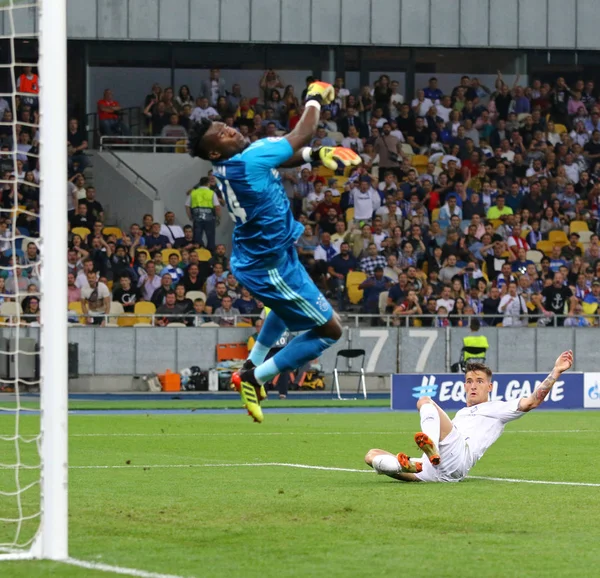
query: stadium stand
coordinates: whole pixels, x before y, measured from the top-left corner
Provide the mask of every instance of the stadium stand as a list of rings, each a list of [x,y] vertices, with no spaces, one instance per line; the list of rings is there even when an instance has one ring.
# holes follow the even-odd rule
[[[310,165],[280,171],[296,218],[311,227],[299,242],[299,252],[308,271],[336,308],[374,315],[376,323],[436,326],[465,326],[469,317],[480,317],[482,324],[529,325],[599,325],[590,312],[600,301],[600,244],[598,239],[600,192],[600,105],[592,82],[580,80],[568,87],[561,77],[552,85],[532,79],[530,86],[508,86],[500,74],[490,88],[467,76],[446,96],[436,89],[435,79],[417,90],[414,99],[391,93],[392,78],[384,74],[354,94],[344,88],[342,79],[336,79],[337,101],[325,108],[312,146],[340,143],[360,153],[365,163],[358,168],[335,171]],[[105,219],[101,191],[94,190],[86,135],[75,118],[69,122],[69,271],[74,277],[72,293],[87,288],[86,270],[95,271],[100,282],[110,290],[112,305],[103,323],[121,326],[157,321],[146,301],[165,313],[161,326],[175,323],[196,326],[217,320],[208,315],[221,306],[221,281],[241,316],[236,325],[262,313],[262,304],[245,294],[228,272],[227,247],[215,246],[214,231],[198,239],[167,215],[163,224],[141,215],[139,222],[120,228]],[[217,118],[238,129],[249,143],[261,138],[280,136],[293,129],[304,108],[291,85],[263,87],[257,94],[242,94],[213,71],[209,81],[220,88],[199,96],[155,84],[150,95],[139,94],[146,121],[145,134],[159,139],[152,150],[180,154],[191,122],[202,117]],[[37,136],[29,126],[16,125],[30,134],[19,145],[18,174],[5,167],[3,208],[18,211],[16,219],[3,218],[1,236],[8,238],[15,222],[21,237],[15,251],[5,241],[0,248],[4,265],[18,259],[23,277],[16,280],[6,271],[0,272],[5,284],[3,302],[11,302],[16,283],[24,287],[37,284],[38,186]],[[128,142],[130,128],[119,120],[116,96],[108,89],[97,102],[102,134]],[[209,174],[198,184],[213,191],[215,221],[226,203],[216,180]],[[382,285],[371,308],[355,281],[359,271],[369,287]],[[22,103],[17,110],[4,112],[37,124],[37,111]],[[74,323],[92,323],[71,302],[70,308]],[[174,308],[164,306],[169,288],[178,293]],[[376,263],[385,269],[385,284],[373,277]],[[412,291],[416,292],[419,307],[413,307]],[[349,254],[353,267],[342,264]],[[386,291],[386,304],[376,299]],[[17,202],[11,191],[16,180]],[[345,259],[333,261],[342,250]],[[433,297],[437,307],[426,306]]]

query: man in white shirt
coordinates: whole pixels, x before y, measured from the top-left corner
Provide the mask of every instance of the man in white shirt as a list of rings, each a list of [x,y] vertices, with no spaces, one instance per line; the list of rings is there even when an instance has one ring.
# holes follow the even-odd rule
[[[423,90],[417,90],[417,98],[414,99],[411,104],[412,109],[416,117],[417,116],[424,117],[433,105],[433,103],[430,99],[426,98]]]
[[[498,307],[498,311],[504,315],[502,325],[505,327],[519,327],[527,325],[527,307],[524,298],[518,294],[518,286],[516,282],[512,281],[508,283],[508,292],[502,298]]]
[[[87,280],[88,284],[86,288],[81,289],[81,302],[83,315],[88,316],[88,324],[105,326],[105,317],[110,311],[111,293],[107,286],[103,283],[98,281],[95,273],[92,271],[87,273]]]
[[[399,82],[394,80],[391,84],[392,93],[390,99],[390,115],[393,119],[400,115],[400,106],[404,103],[404,99],[403,95],[398,92],[399,86]]]
[[[574,162],[573,155],[569,153],[565,157],[565,162],[564,167],[566,175],[570,182],[575,185],[579,182],[580,168],[578,164]]]
[[[354,207],[355,211],[354,216],[355,221],[370,221],[374,212],[380,208],[381,200],[377,191],[371,186],[369,177],[361,177],[359,188],[353,188],[350,193],[350,202]]]
[[[176,239],[183,238],[184,236],[184,232],[181,226],[175,224],[175,214],[171,211],[165,212],[165,223],[161,225],[160,231],[160,235],[163,235],[169,239],[169,243],[174,247]]]
[[[450,115],[452,111],[451,96],[444,96],[439,104],[436,105],[437,116],[443,119],[445,123],[449,122]]]
[[[190,116],[190,120],[194,122],[199,122],[202,118],[206,118],[210,120],[215,120],[220,118],[217,112],[213,107],[209,106],[208,98],[204,97],[201,97],[196,100],[197,106],[193,110]]]
[[[550,374],[529,396],[508,401],[488,401],[493,388],[492,371],[482,363],[473,360],[467,363],[464,387],[466,407],[458,411],[453,420],[429,397],[422,397],[417,401],[422,431],[415,434],[415,441],[424,455],[419,459],[412,459],[402,453],[395,455],[383,450],[371,449],[364,459],[379,474],[384,474],[402,481],[413,482],[457,482],[466,478],[469,471],[503,432],[505,425],[541,405],[563,373],[572,367],[574,353],[570,350],[564,352],[558,357]]]
[[[323,189],[323,183],[320,181],[314,181],[314,190],[308,193],[307,197],[303,201],[303,210],[306,214],[310,214],[315,210],[316,206],[320,204],[324,199],[325,195],[325,191]]]
[[[455,299],[454,301],[451,297],[451,291],[449,286],[444,286],[440,298],[436,300],[436,311],[441,307],[445,307],[448,312],[454,308]]]
[[[343,147],[351,149],[360,154],[363,152],[364,148],[363,144],[362,139],[359,138],[358,132],[355,126],[348,126],[348,136],[343,139],[341,145]]]

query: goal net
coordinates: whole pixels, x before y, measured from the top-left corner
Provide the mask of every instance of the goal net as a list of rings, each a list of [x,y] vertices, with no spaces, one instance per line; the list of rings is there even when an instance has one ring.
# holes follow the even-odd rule
[[[67,558],[67,272],[67,200],[66,195],[67,175],[66,24],[66,0],[0,0],[0,396],[0,560],[27,558]]]

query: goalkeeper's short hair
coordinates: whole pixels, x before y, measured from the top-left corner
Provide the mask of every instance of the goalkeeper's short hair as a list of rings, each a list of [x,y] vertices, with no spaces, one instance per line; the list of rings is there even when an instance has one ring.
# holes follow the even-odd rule
[[[209,160],[208,152],[202,142],[205,135],[212,125],[212,121],[203,117],[199,122],[196,122],[190,127],[188,139],[188,146],[189,154],[193,157],[198,157],[205,160]]]

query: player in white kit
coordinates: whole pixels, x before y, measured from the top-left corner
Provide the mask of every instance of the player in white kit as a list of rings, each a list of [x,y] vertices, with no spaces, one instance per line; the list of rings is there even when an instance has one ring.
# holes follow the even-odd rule
[[[467,363],[465,378],[466,407],[458,411],[453,420],[429,397],[421,397],[416,405],[419,411],[422,431],[415,434],[415,441],[423,453],[422,459],[413,459],[402,453],[395,455],[380,449],[371,449],[365,457],[365,462],[379,473],[404,481],[417,482],[457,482],[463,480],[489,447],[500,437],[507,423],[519,418],[542,403],[561,374],[569,369],[573,362],[573,353],[570,349],[558,357],[552,371],[530,396],[512,401],[489,401],[489,395],[492,390],[492,372],[486,365],[474,361]]]

